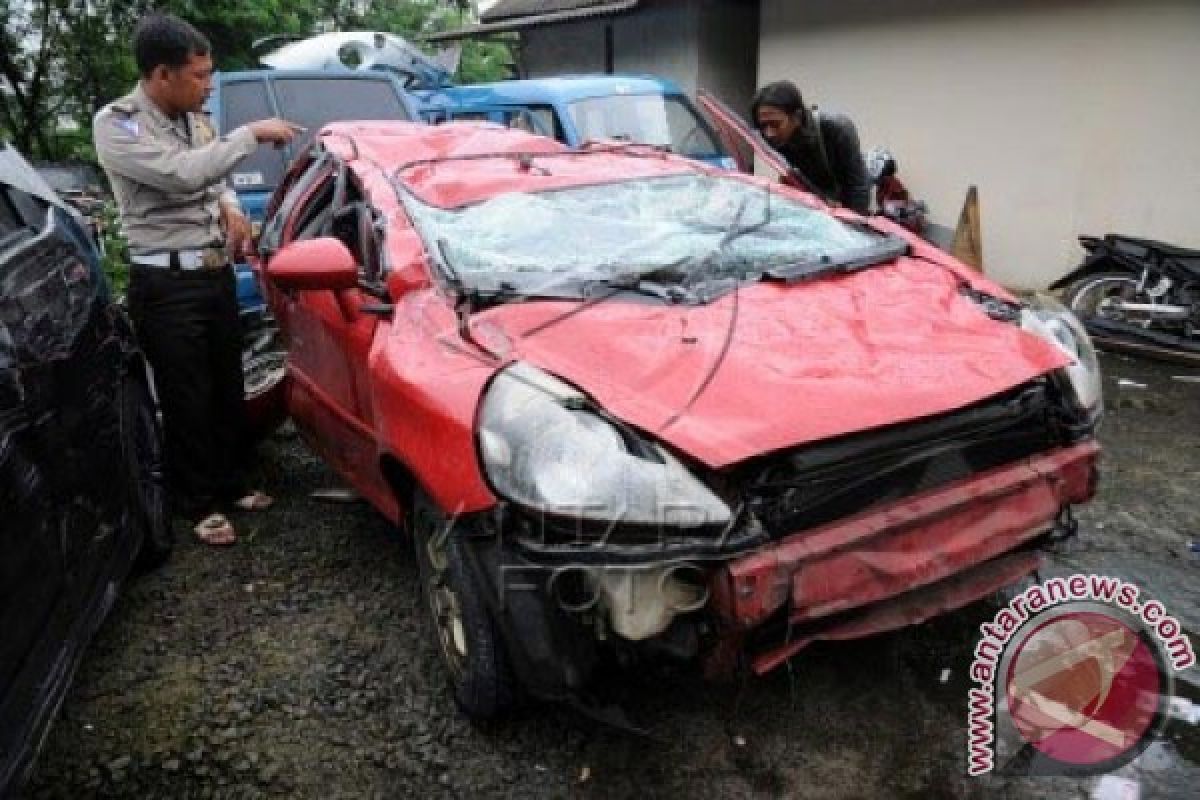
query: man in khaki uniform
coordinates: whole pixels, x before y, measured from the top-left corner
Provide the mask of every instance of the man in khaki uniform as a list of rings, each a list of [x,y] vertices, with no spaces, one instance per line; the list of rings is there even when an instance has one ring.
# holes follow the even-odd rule
[[[92,131],[99,160],[111,180],[132,259],[128,304],[139,341],[153,369],[165,427],[168,477],[177,506],[201,519],[194,532],[208,544],[231,544],[237,539],[232,525],[221,511],[230,508],[261,511],[272,503],[268,496],[243,485],[238,457],[244,414],[239,319],[231,260],[250,244],[250,228],[223,176],[265,141],[281,147],[300,129],[280,119],[263,120],[218,137],[201,110],[211,88],[212,63],[208,41],[193,26],[171,15],[150,14],[140,22],[135,33],[135,55],[141,77],[136,90],[97,113]]]

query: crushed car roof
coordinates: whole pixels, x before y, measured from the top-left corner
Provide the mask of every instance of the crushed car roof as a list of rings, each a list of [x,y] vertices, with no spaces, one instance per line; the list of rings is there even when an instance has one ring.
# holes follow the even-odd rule
[[[321,130],[320,138],[328,149],[349,160],[366,161],[403,184],[424,202],[444,208],[455,208],[480,202],[504,192],[539,192],[597,183],[678,174],[700,170],[693,162],[647,147],[613,142],[611,152],[602,147],[580,153],[548,138],[488,123],[449,123],[437,126],[395,122],[376,123],[334,123]]]

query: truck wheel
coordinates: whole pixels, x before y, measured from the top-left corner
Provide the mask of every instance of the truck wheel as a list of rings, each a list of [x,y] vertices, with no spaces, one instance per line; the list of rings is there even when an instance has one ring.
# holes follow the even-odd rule
[[[443,661],[447,669],[457,705],[472,720],[484,720],[501,716],[515,705],[517,690],[515,679],[501,636],[483,598],[484,587],[479,585],[467,563],[461,527],[444,515],[428,497],[419,492],[414,505],[411,525],[420,577],[420,586]]]

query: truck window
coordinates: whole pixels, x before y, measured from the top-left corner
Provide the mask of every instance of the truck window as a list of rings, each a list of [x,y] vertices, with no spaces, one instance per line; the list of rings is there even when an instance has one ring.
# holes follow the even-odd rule
[[[247,123],[269,118],[275,115],[268,98],[266,81],[259,79],[245,81],[235,81],[224,85],[221,94],[221,112],[223,117],[220,128],[223,132],[229,132]],[[275,149],[267,144],[262,144],[252,155],[240,163],[230,175],[229,184],[235,191],[254,190],[270,190],[277,186],[283,175],[285,164],[284,151]]]
[[[616,95],[590,98],[572,103],[568,108],[581,140],[618,139],[635,143],[669,147],[673,152],[692,158],[703,158],[719,155],[720,151],[703,119],[679,97],[652,94],[648,95]]]

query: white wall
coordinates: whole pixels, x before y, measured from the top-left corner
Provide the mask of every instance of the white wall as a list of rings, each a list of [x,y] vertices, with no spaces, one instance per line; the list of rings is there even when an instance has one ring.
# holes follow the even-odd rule
[[[875,145],[887,145],[900,161],[900,174],[914,194],[929,201],[935,221],[954,225],[968,184],[979,185],[986,273],[1011,287],[1043,287],[1080,259],[1076,235],[1122,232],[1200,248],[1200,150],[1192,144],[1200,129],[1200,2],[1068,2],[1064,0],[914,0],[890,4],[853,0],[825,3],[762,0],[759,83],[785,77],[798,81],[809,102],[850,114],[856,120],[865,151]]]

